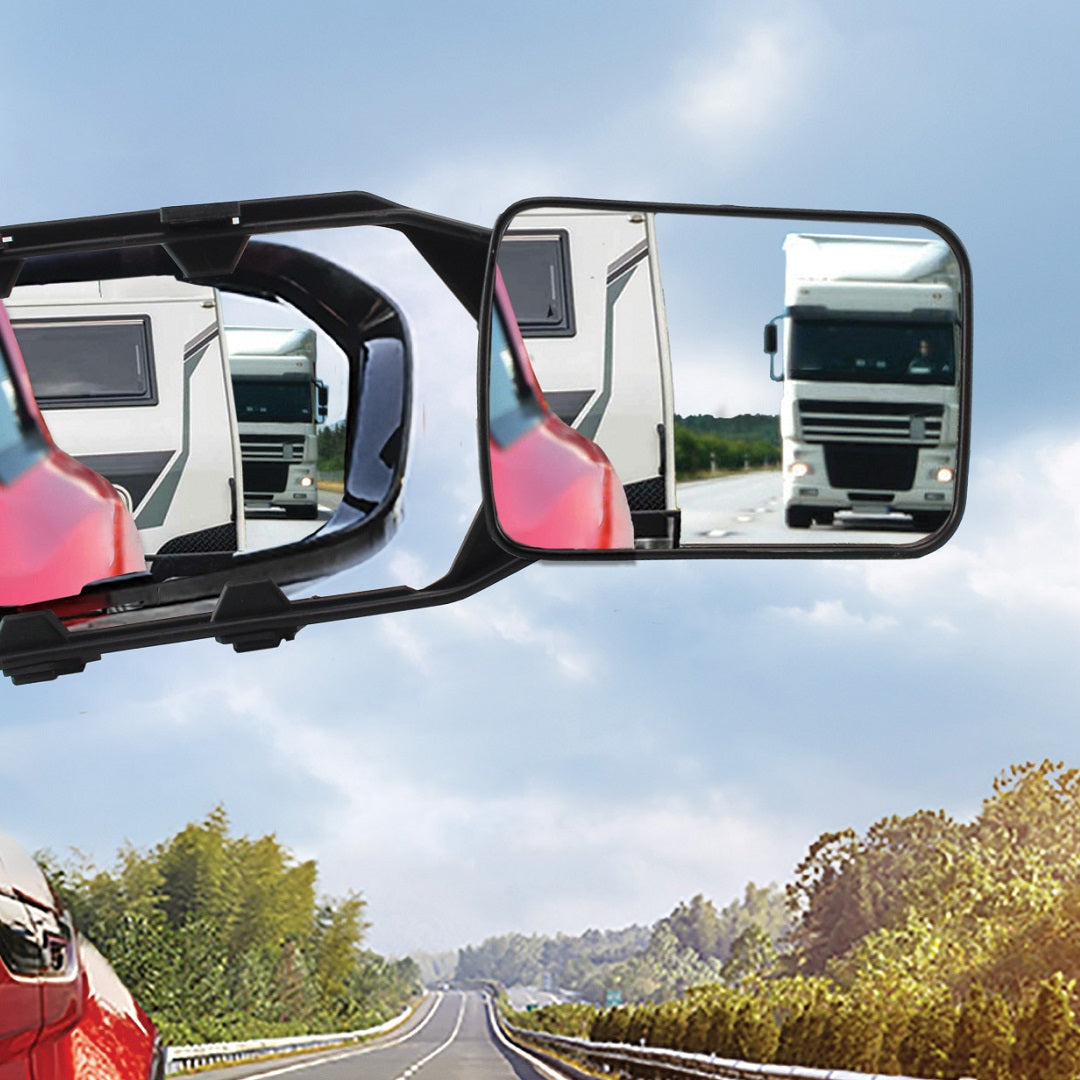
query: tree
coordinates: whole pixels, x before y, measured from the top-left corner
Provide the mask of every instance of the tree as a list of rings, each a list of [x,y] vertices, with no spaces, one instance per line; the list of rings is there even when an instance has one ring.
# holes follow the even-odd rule
[[[1080,1031],[1075,1024],[1071,1001],[1074,985],[1059,972],[1041,983],[1034,1001],[1022,1013],[1017,1023],[1012,1065],[1018,1080],[1074,1080],[1080,1072]]]

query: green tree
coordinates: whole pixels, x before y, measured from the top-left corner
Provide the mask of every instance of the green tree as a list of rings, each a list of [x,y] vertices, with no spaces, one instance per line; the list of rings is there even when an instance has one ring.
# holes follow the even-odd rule
[[[1071,1001],[1074,985],[1057,972],[1053,977],[1042,982],[1033,1002],[1021,1014],[1017,1022],[1012,1064],[1014,1074],[1020,1080],[1074,1080],[1080,1072],[1080,1032],[1075,1023]]]

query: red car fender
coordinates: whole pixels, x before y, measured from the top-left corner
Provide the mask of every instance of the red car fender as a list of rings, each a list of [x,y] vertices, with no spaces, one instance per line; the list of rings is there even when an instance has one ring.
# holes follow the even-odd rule
[[[493,492],[500,525],[508,537],[519,543],[547,550],[633,548],[633,528],[626,498],[613,467],[598,446],[550,414],[540,423],[503,450],[492,440],[491,446]]]
[[[77,1023],[68,1030],[57,1026],[55,1037],[44,1029],[41,1041],[33,1053],[34,1080],[148,1080],[154,1069],[157,1047],[157,1031],[152,1022],[95,947],[80,935],[78,941],[85,996]]]
[[[6,313],[0,306],[0,337],[23,410],[37,428],[46,449],[45,455],[0,491],[0,533],[4,553],[0,565],[0,606],[18,606],[76,594],[91,581],[147,569],[135,524],[118,493],[106,479],[55,447],[33,395],[30,381]]]
[[[629,506],[619,477],[601,447],[557,418],[548,406],[531,365],[501,274],[495,273],[495,307],[505,329],[518,375],[541,414],[541,419],[506,446],[501,446],[493,439],[489,440],[493,496],[499,523],[506,536],[520,544],[546,550],[633,549],[634,533]]]
[[[10,838],[0,831],[0,1080],[150,1080],[159,1065],[157,1030],[95,947],[72,928],[71,921],[37,864]]]

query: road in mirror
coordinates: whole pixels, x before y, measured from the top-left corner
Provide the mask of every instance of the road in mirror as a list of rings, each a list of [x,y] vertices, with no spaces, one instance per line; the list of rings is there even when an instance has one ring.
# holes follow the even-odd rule
[[[50,483],[40,482],[29,512],[20,503],[21,532],[7,536],[15,552],[0,575],[0,605],[32,604],[71,595],[90,582],[164,565],[169,557],[259,551],[299,540],[327,523],[342,499],[350,366],[338,344],[294,307],[269,297],[188,282],[156,272],[143,276],[17,285],[3,302],[15,336],[4,343],[6,412],[18,417],[27,432],[43,422],[60,452],[0,482],[0,498],[15,511],[18,492],[13,481],[51,471]],[[95,555],[74,575],[64,572],[64,537],[106,516],[111,524],[94,534]],[[274,238],[278,246],[347,253],[349,229]],[[58,516],[59,503],[70,500],[77,489],[84,506],[78,515]],[[132,528],[137,531],[136,557],[120,555],[121,541]],[[20,527],[2,513],[5,534]],[[21,389],[32,393],[34,402],[17,401]],[[106,479],[105,495],[87,485]]]
[[[536,548],[661,548],[736,544],[910,544],[944,525],[952,508],[960,416],[961,286],[956,256],[936,234],[914,227],[552,207],[518,214],[499,245],[498,265],[506,296],[495,304],[492,377],[492,481],[499,524],[510,538]],[[494,414],[506,415],[506,372],[517,390],[517,432]],[[588,471],[614,470],[618,484],[581,483]],[[603,452],[586,468],[584,442]],[[632,541],[616,524],[629,511]]]

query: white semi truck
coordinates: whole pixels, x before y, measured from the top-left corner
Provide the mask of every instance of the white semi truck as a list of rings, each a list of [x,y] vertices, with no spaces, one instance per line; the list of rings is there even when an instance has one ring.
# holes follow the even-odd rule
[[[17,286],[5,302],[45,420],[58,446],[112,482],[133,515],[148,562],[160,556],[243,550],[245,542],[240,452],[217,290],[163,276]]]
[[[960,273],[954,254],[941,239],[792,234],[786,237],[785,313],[766,327],[766,352],[777,352],[775,322],[783,320],[783,370],[771,376],[782,382],[783,499],[787,526],[800,529],[832,524],[837,514],[878,519],[930,531],[945,523],[953,504],[959,417],[957,357],[960,351]]]
[[[328,387],[316,377],[316,335],[311,329],[225,328],[238,422],[244,480],[245,506],[252,508],[279,508],[291,516],[314,519],[318,512],[318,426],[327,416]]]
[[[631,510],[637,547],[677,547],[679,539],[674,450],[674,407],[667,325],[653,213],[563,208],[521,213],[504,236],[499,252],[499,265],[536,377],[553,413],[602,447],[622,482]]]

